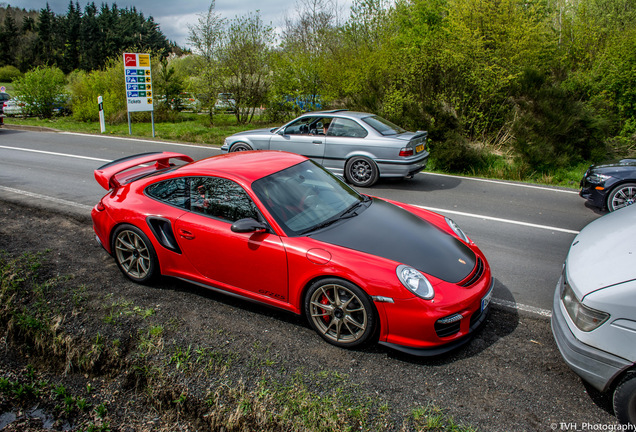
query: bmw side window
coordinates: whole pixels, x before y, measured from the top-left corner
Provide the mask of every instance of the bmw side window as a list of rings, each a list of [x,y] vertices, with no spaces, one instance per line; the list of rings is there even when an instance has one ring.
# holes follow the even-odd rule
[[[349,137],[356,138],[363,138],[367,136],[367,132],[364,128],[354,121],[349,119],[336,118],[332,120],[332,121],[327,134],[329,136]]]
[[[162,202],[182,208],[188,208],[189,200],[189,189],[186,178],[176,178],[156,183],[147,187],[146,192],[147,195]]]
[[[250,218],[259,219],[258,212],[255,205],[247,194],[240,185],[232,181],[225,179],[213,177],[195,177],[190,179],[191,211],[227,221],[231,223],[244,218]]]
[[[307,118],[302,118],[291,124],[285,128],[285,134],[290,135],[306,135],[310,133],[311,124],[316,119],[311,117],[305,117]]]

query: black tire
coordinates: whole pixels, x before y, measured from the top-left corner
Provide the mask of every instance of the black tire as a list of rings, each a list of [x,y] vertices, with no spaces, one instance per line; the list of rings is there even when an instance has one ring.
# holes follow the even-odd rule
[[[156,278],[159,273],[159,266],[156,253],[152,244],[146,235],[139,229],[133,225],[125,224],[117,227],[112,236],[112,251],[118,266],[124,275],[136,283],[147,284]]]
[[[348,182],[357,187],[369,187],[377,182],[379,175],[378,169],[375,163],[367,157],[359,156],[355,156],[348,160],[345,167],[345,176]]]
[[[624,183],[617,186],[612,190],[608,196],[607,201],[607,209],[611,212],[635,203],[636,201],[636,183]]]
[[[239,142],[232,145],[229,151],[230,152],[249,151],[253,149],[247,144],[242,142],[241,142]]]
[[[631,373],[622,379],[614,392],[613,401],[614,411],[617,418],[622,424],[628,424],[636,426],[636,373]]]
[[[313,329],[326,341],[336,346],[344,348],[352,348],[366,344],[374,337],[376,324],[376,313],[370,298],[362,289],[347,281],[336,278],[329,278],[314,282],[306,292],[304,303],[306,316]]]

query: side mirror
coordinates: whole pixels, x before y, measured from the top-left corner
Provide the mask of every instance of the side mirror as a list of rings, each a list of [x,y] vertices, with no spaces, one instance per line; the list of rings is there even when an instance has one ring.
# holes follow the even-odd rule
[[[252,218],[246,218],[235,221],[230,228],[232,232],[242,233],[257,232],[264,231],[268,230],[268,226],[264,223],[257,221]]]

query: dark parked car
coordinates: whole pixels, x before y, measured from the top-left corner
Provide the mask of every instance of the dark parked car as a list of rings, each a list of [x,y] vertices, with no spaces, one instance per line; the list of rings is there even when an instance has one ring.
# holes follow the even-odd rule
[[[311,158],[336,174],[344,176],[347,181],[357,187],[370,187],[381,177],[403,178],[412,176],[426,167],[429,155],[426,149],[427,131],[409,132],[383,118],[373,114],[343,110],[332,110],[307,113],[278,128],[252,130],[238,133],[226,138],[221,150],[228,152],[251,150],[281,150],[300,154]]]
[[[581,187],[580,196],[587,199],[590,204],[596,207],[613,211],[627,206],[633,204],[636,200],[636,159],[624,159],[617,162],[593,165],[587,170],[581,182]]]

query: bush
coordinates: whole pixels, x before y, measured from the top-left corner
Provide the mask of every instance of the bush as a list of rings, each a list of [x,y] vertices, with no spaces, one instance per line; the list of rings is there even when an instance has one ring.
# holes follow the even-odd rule
[[[526,71],[520,82],[519,93],[516,102],[517,118],[513,125],[513,132],[515,136],[514,149],[520,161],[527,164],[537,171],[543,171],[576,165],[581,162],[602,159],[606,152],[605,144],[603,138],[606,134],[606,124],[602,117],[595,115],[591,107],[576,99],[559,86],[551,83],[542,75],[534,71]]]
[[[459,173],[470,173],[481,170],[485,162],[485,158],[480,150],[470,145],[469,140],[460,133],[456,131],[452,131],[445,134],[444,139],[439,141],[432,140],[429,145],[430,149],[432,166],[437,170]]]
[[[73,118],[78,121],[98,121],[99,113],[97,100],[99,96],[103,96],[103,103],[105,118],[111,124],[125,121],[127,109],[125,93],[124,68],[122,59],[117,61],[111,61],[109,66],[102,70],[98,70],[88,73],[83,71],[75,72],[69,78],[72,95],[71,101],[73,114]]]
[[[22,77],[20,70],[13,66],[4,66],[0,68],[0,82],[12,82],[16,79]]]
[[[26,73],[23,77],[15,79],[14,87],[19,98],[25,103],[27,114],[47,118],[52,117],[55,110],[62,107],[66,98],[65,91],[66,78],[63,72],[59,69],[55,67],[38,67]]]

